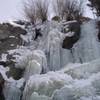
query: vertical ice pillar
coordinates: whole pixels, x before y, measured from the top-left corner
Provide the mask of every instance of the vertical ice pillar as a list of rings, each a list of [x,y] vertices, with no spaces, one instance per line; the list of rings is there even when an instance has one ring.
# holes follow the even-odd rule
[[[95,21],[89,21],[91,22],[84,23],[81,27],[81,33],[80,40],[76,43],[72,49],[73,49],[74,58],[75,62],[81,62],[81,63],[90,61],[100,58],[100,52],[99,48],[100,50],[99,45],[100,45],[97,38],[97,31],[95,23]]]
[[[52,71],[59,70],[61,66],[60,62],[61,64],[60,55],[60,42],[59,38],[55,38],[55,40],[51,41],[50,46],[50,70],[54,70]]]
[[[5,100],[20,100],[21,98],[21,94],[22,96],[21,90],[17,87],[15,86],[17,85],[10,84],[6,86],[4,92],[5,96]]]

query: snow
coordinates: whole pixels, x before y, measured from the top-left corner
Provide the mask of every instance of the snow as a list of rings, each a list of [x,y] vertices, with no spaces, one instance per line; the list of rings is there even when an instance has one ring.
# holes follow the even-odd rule
[[[15,38],[15,36],[8,36],[11,38]]]
[[[4,54],[4,52],[1,56],[0,62],[1,61],[7,61],[7,54]]]
[[[69,32],[65,35],[68,37],[72,37],[75,33],[73,32]]]
[[[8,66],[7,68],[5,68],[2,66],[0,66],[0,73],[4,79],[5,80],[7,80],[8,79],[6,74],[7,70],[8,72],[9,70]]]
[[[9,20],[8,23],[9,23],[15,27],[19,27],[23,29],[24,29],[26,28],[22,25],[16,24],[13,20]]]

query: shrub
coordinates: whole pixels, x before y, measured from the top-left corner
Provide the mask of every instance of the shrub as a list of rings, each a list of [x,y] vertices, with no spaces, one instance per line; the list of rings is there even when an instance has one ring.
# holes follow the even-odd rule
[[[32,1],[34,0],[29,0],[26,2],[24,2],[24,4],[23,8],[24,14],[27,20],[28,19],[31,23],[35,24],[36,22],[36,17],[37,19],[36,14],[37,10],[34,2]]]
[[[52,20],[60,22],[58,21],[60,21],[60,17],[58,16],[54,16],[52,19]]]
[[[34,24],[35,24],[37,20],[41,20],[43,22],[47,20],[48,16],[48,5],[49,7],[48,2],[44,2],[43,0],[26,0],[28,1],[24,2],[23,11],[24,9],[24,14],[27,19]]]
[[[61,19],[65,19],[67,21],[72,20],[76,19],[74,20],[79,20],[79,17],[82,16],[82,3],[84,2],[79,2],[81,3],[77,4],[78,2],[75,0],[74,1],[68,0],[55,0],[57,1],[53,4],[53,8],[56,14],[56,15],[60,16]]]

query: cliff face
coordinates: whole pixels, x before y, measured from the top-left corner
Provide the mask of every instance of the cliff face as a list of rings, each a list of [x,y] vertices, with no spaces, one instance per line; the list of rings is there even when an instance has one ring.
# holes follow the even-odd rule
[[[0,41],[1,45],[0,49],[1,57],[0,64],[2,65],[0,68],[0,72],[5,81],[4,88],[3,87],[4,92],[5,100],[61,100],[86,100],[86,98],[90,100],[92,100],[91,98],[95,98],[93,100],[100,100],[99,98],[99,94],[98,93],[100,88],[99,84],[100,80],[100,65],[99,67],[100,63],[99,64],[100,58],[100,46],[99,37],[98,35],[99,31],[97,27],[97,22],[99,21],[91,20],[87,20],[89,21],[85,21],[81,24],[76,21],[71,21],[67,22],[63,21],[58,22],[56,21],[45,22],[45,23],[34,26],[28,23],[24,22],[14,22],[2,24],[0,26]],[[96,79],[97,81],[94,80]]]

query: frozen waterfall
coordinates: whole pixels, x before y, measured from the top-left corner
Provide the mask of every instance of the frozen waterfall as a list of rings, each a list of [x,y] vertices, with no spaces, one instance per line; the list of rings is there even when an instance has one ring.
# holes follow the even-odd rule
[[[98,40],[97,33],[98,33],[96,27],[96,22],[95,21],[92,21],[88,22],[83,23],[82,27],[81,25],[81,35],[79,40],[74,46],[72,49],[73,53],[74,57],[73,55],[74,59],[74,62],[77,63],[79,62],[80,63],[88,62],[96,59],[100,58],[100,44]]]
[[[7,80],[4,85],[4,92],[5,100],[100,100],[100,43],[99,43],[97,35],[98,31],[96,27],[96,22],[93,20],[90,21],[82,23],[81,28],[80,37],[78,41],[73,44],[73,47],[69,49],[62,48],[62,44],[64,39],[69,36],[70,37],[75,35],[71,31],[67,33],[62,32],[63,28],[64,27],[66,27],[66,31],[69,28],[67,27],[69,23],[65,26],[63,26],[63,22],[49,22],[45,23],[42,25],[38,26],[41,30],[42,37],[37,38],[37,40],[32,40],[29,46],[23,47],[25,48],[20,48],[13,51],[14,50],[10,51],[13,52],[15,58],[17,58],[13,60],[16,61],[16,68],[19,68],[24,70],[23,74],[22,79],[18,80],[15,80],[11,77],[6,77]],[[6,71],[4,71],[4,75],[2,76],[6,76]]]

